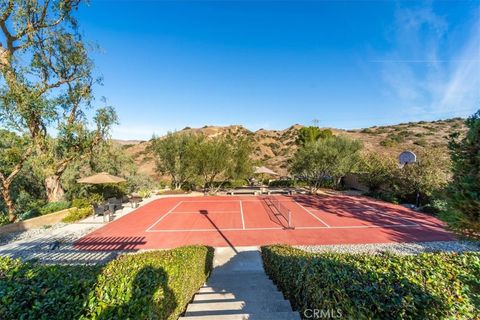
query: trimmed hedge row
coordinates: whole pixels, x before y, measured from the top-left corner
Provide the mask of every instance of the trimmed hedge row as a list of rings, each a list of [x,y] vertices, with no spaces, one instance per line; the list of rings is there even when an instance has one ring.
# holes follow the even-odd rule
[[[73,266],[39,265],[32,263],[23,263],[19,260],[15,260],[5,257],[0,257],[0,319],[77,319],[83,311],[86,298],[90,290],[94,286],[97,274],[101,271],[101,267],[83,266]]]
[[[172,250],[148,252],[134,255],[124,255],[108,264],[97,279],[97,283],[88,300],[85,319],[177,319],[200,286],[205,282],[212,268],[213,252],[211,248],[200,246],[190,246]]]
[[[329,253],[315,254],[286,246],[275,245],[261,248],[266,271],[291,301],[293,306],[303,314],[308,309],[317,309],[326,312],[339,312],[345,317],[353,317],[357,319],[442,319],[446,318],[465,319],[475,319],[480,309],[480,253],[455,254],[451,253],[432,253],[408,256],[385,254],[378,255]]]
[[[154,251],[137,254],[123,255],[103,266],[51,266],[23,262],[0,256],[0,319],[177,319],[199,287],[203,284],[211,271],[213,256],[213,249],[202,246],[189,246],[166,251]]]

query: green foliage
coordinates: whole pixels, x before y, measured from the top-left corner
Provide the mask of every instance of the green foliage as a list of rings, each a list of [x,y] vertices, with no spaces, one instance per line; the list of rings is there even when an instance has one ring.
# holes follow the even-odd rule
[[[105,266],[67,266],[27,263],[0,256],[0,319],[123,319],[177,319],[200,286],[203,284],[211,270],[213,257],[213,249],[201,246],[189,246],[166,251],[154,251],[138,254],[124,255],[110,262]]]
[[[450,179],[450,161],[445,156],[441,149],[432,148],[418,153],[418,158],[417,163],[406,165],[400,170],[398,170],[396,182],[398,187],[398,191],[399,196],[405,196],[415,194],[419,192],[421,196],[428,199],[436,193],[441,191],[447,186]]]
[[[299,149],[292,160],[291,171],[300,178],[310,182],[310,187],[314,190],[318,188],[325,180],[329,180],[333,181],[333,186],[338,186],[339,179],[354,170],[359,161],[359,152],[363,145],[358,141],[350,139],[346,137],[338,137],[334,136],[327,138],[318,140],[313,143],[308,143]]]
[[[40,214],[43,215],[60,211],[66,209],[70,207],[70,202],[66,201],[62,201],[58,202],[54,202],[46,204],[46,205],[39,209]]]
[[[74,208],[70,209],[68,214],[64,219],[63,217],[62,222],[69,223],[71,223],[79,221],[86,218],[91,215],[92,215],[93,209],[92,207],[86,207],[84,208]]]
[[[429,212],[432,212],[429,202],[431,201],[446,188],[450,179],[450,160],[446,158],[441,149],[431,148],[418,153],[418,159],[417,163],[407,165],[402,168],[398,167],[397,160],[387,155],[376,153],[368,153],[363,155],[359,171],[359,175],[360,181],[366,185],[369,189],[368,195],[388,201],[392,202],[396,202],[400,199],[411,203],[415,203],[417,191],[420,195],[420,201]]]
[[[169,133],[165,138],[153,138],[150,149],[155,154],[157,170],[160,174],[167,174],[171,176],[172,184],[175,189],[182,188],[190,189],[199,184],[205,187],[221,186],[222,182],[226,180],[236,180],[248,178],[252,172],[252,164],[251,159],[252,147],[250,138],[242,138],[224,137],[220,136],[207,138],[201,135],[180,132],[178,133]]]
[[[150,190],[146,189],[143,189],[138,192],[138,193],[140,197],[145,198],[149,198],[151,196],[152,192]]]
[[[157,172],[163,175],[169,175],[172,180],[172,184],[175,189],[179,189],[188,181],[192,180],[195,174],[195,162],[196,156],[195,152],[198,145],[204,140],[204,136],[196,135],[191,133],[177,132],[169,132],[164,138],[153,138],[149,150],[154,154]]]
[[[451,253],[434,253],[406,256],[387,254],[376,255],[366,254],[345,254],[333,253],[315,254],[285,246],[262,247],[262,255],[266,271],[298,311],[302,312],[307,309],[340,310],[343,317],[361,319],[473,319],[478,316],[478,310],[480,306],[480,253],[455,254]]]
[[[453,164],[453,181],[449,188],[449,204],[451,216],[449,218],[452,227],[465,233],[471,236],[480,238],[480,110],[468,119],[466,123],[468,131],[464,139],[458,141],[458,134],[453,135],[449,145]]]
[[[149,176],[142,174],[138,174],[127,177],[127,181],[126,192],[129,194],[137,192],[144,189],[150,190],[154,190],[159,188],[162,187],[162,183],[160,183],[156,181],[150,176]]]
[[[370,152],[362,155],[359,168],[361,174],[359,175],[360,181],[368,187],[370,192],[377,193],[382,189],[391,191],[393,188],[393,183],[398,167],[396,159],[383,154],[372,152]]]
[[[31,263],[23,263],[19,260],[13,260],[7,257],[0,257],[0,319],[78,319],[84,309],[84,304],[96,280],[96,276],[101,268],[90,266],[77,266],[39,265]]]
[[[124,255],[109,263],[98,277],[97,282],[89,297],[84,319],[177,319],[198,289],[206,280],[212,268],[213,252],[210,248],[199,246],[189,246],[166,251],[156,251],[130,255]]]
[[[298,135],[296,141],[296,142],[299,146],[303,146],[310,143],[313,143],[321,139],[329,138],[333,136],[333,132],[329,129],[323,129],[323,130],[316,126],[311,126],[307,127],[303,127],[298,131]]]

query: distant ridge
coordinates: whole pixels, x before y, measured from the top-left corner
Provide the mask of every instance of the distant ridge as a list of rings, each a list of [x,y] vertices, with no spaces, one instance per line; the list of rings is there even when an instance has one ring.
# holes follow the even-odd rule
[[[416,151],[427,148],[443,148],[447,157],[447,147],[450,133],[456,132],[465,133],[466,129],[463,119],[458,118],[428,122],[424,121],[405,123],[387,126],[378,126],[362,129],[351,130],[331,129],[335,135],[341,135],[362,141],[366,150],[375,151],[381,153],[395,155],[406,149]],[[183,128],[181,132],[192,132],[201,133],[207,136],[223,136],[227,135],[240,136],[251,136],[254,146],[254,159],[285,176],[288,171],[288,161],[293,155],[297,148],[295,141],[298,131],[304,126],[296,124],[282,130],[274,130],[260,129],[256,131],[251,131],[240,125],[220,126],[205,126],[201,128]],[[156,176],[154,158],[145,149],[150,145],[150,141],[132,140],[113,140],[114,143],[121,145],[125,152],[132,156],[139,169],[139,173]]]

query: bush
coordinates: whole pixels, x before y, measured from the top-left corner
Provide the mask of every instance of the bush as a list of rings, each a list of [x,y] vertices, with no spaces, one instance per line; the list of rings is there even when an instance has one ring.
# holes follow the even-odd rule
[[[68,223],[72,223],[86,218],[91,215],[92,215],[93,208],[91,207],[87,207],[83,208],[72,208],[69,212],[69,213],[66,217],[62,219],[62,222]]]
[[[53,265],[49,266],[30,263],[23,263],[19,260],[14,260],[7,257],[0,257],[0,319],[77,319],[83,311],[87,296],[94,284],[99,267],[85,266],[59,266]]]
[[[18,219],[21,221],[30,219],[41,215],[39,210],[35,208],[33,209],[31,209],[25,212],[24,212],[18,216]]]
[[[212,268],[213,249],[202,246],[189,246],[167,251],[155,251],[132,255],[125,255],[109,263],[102,272],[88,300],[87,309],[84,319],[177,319],[198,289],[206,280]]]
[[[269,186],[272,187],[278,187],[283,188],[294,187],[295,183],[295,180],[291,179],[284,179],[282,180],[278,180],[270,181]]]
[[[177,319],[200,286],[203,284],[211,270],[213,255],[211,248],[200,246],[190,246],[167,251],[154,251],[122,256],[104,266],[65,266],[55,265],[49,266],[32,263],[25,263],[5,257],[0,257],[0,319],[151,319]]]
[[[95,203],[100,203],[104,201],[104,199],[102,195],[98,194],[93,194],[88,198],[77,198],[72,200],[72,202],[71,207],[76,208],[89,208]]]
[[[150,197],[152,193],[151,191],[147,189],[143,189],[138,192],[139,196],[143,198],[150,198]]]
[[[408,256],[402,256],[390,254],[373,255],[367,254],[345,254],[333,253],[315,254],[285,246],[262,247],[262,254],[266,271],[290,300],[295,308],[302,312],[308,309],[333,310],[340,311],[343,317],[361,319],[437,319],[452,318],[472,319],[476,317],[480,303],[480,253],[455,254],[451,253],[432,253]]]
[[[70,203],[66,201],[62,201],[58,202],[51,202],[39,209],[40,214],[43,215],[60,211],[66,209],[70,207]]]

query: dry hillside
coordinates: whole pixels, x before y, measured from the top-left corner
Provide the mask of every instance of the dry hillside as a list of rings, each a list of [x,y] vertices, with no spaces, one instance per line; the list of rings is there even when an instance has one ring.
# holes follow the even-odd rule
[[[446,153],[449,135],[456,131],[464,133],[466,129],[462,119],[457,118],[453,119],[430,122],[405,123],[389,126],[379,126],[356,130],[345,130],[331,129],[335,135],[343,135],[363,142],[365,149],[395,155],[404,150],[411,150],[418,151],[427,147],[444,148]],[[298,130],[303,126],[295,125],[283,130],[267,130],[261,129],[253,132],[239,125],[226,126],[228,127],[208,126],[201,128],[186,128],[181,131],[202,133],[207,136],[229,135],[240,136],[250,135],[254,142],[254,158],[262,164],[275,170],[283,175],[287,175],[288,160],[294,153],[296,148],[295,141]],[[155,165],[151,154],[146,151],[149,141],[127,141],[115,140],[116,143],[121,144],[123,149],[133,157],[140,173],[155,175]]]

